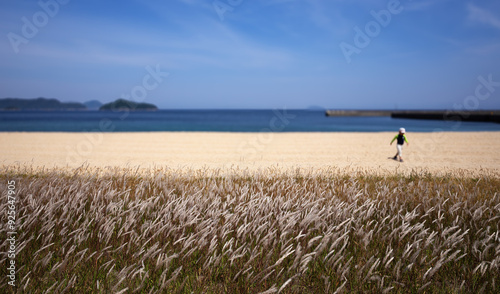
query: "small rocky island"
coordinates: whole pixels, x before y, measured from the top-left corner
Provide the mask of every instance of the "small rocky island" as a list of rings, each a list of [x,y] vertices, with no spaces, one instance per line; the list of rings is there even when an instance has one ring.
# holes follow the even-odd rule
[[[113,102],[102,105],[99,109],[101,111],[114,111],[118,110],[139,111],[154,111],[158,110],[157,106],[147,103],[136,103],[136,102],[123,99],[118,99]]]

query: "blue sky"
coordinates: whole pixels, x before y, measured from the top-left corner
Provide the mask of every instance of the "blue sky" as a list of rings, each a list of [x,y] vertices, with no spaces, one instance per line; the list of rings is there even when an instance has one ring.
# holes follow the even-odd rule
[[[0,8],[0,96],[25,98],[46,97],[82,102],[94,99],[107,102],[123,96],[135,100],[153,103],[162,108],[305,108],[318,105],[325,108],[442,109],[485,109],[500,108],[500,50],[500,1],[397,0],[261,0],[130,0],[112,1],[40,0],[47,5],[45,11],[38,1],[2,1]],[[366,36],[356,47],[355,37],[359,38],[356,27]],[[491,81],[489,87],[481,86],[480,77]],[[377,22],[372,13],[380,14],[384,23]],[[344,54],[346,44],[357,51]],[[474,95],[478,86],[481,96],[481,100]],[[156,80],[150,73],[156,70]]]

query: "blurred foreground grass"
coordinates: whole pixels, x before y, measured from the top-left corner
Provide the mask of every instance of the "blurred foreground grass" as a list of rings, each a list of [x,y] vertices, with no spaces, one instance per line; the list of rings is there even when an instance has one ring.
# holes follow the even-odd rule
[[[336,170],[310,171],[269,169],[257,172],[210,170],[178,171],[160,168],[147,170],[82,168],[75,170],[34,170],[29,167],[9,166],[0,170],[1,212],[7,212],[7,181],[15,179],[17,224],[16,287],[7,286],[7,242],[2,242],[1,253],[2,273],[0,283],[7,293],[287,293],[471,293],[500,293],[500,178],[496,175],[449,175],[437,176],[422,172],[403,175],[379,175],[370,172],[346,173]],[[7,213],[1,213],[1,224],[7,224]],[[2,236],[6,236],[7,226],[2,225]]]

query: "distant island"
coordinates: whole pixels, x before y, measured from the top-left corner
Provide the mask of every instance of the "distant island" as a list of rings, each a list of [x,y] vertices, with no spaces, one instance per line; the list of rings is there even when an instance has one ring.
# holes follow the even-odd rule
[[[123,99],[118,99],[116,101],[102,105],[99,109],[101,111],[121,110],[138,111],[154,111],[158,110],[157,106],[153,105],[154,104],[142,103],[138,103],[131,101]]]
[[[42,110],[46,111],[57,110],[86,110],[87,108],[84,104],[76,102],[60,102],[59,100],[51,98],[41,98],[30,99],[10,98],[6,98],[0,99],[0,110],[8,111],[25,110]]]
[[[24,111],[28,110],[33,111],[83,111],[90,110],[97,111],[119,110],[140,111],[155,111],[159,109],[156,105],[145,103],[136,103],[136,102],[123,99],[118,99],[110,103],[104,104],[97,100],[91,100],[83,103],[73,102],[62,102],[54,98],[45,98],[42,97],[31,99],[13,98],[0,98],[0,111]]]

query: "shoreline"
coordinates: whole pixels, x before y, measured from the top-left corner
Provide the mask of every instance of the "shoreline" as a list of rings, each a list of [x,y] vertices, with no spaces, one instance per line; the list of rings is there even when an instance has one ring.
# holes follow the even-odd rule
[[[270,133],[192,132],[130,132],[126,133],[0,132],[0,165],[13,166],[17,165],[39,167],[77,168],[86,165],[92,167],[137,167],[144,168],[165,167],[176,170],[183,169],[224,169],[258,170],[270,168],[289,170],[296,168],[317,170],[334,169],[350,171],[370,171],[383,174],[409,173],[419,171],[441,174],[460,172],[481,173],[500,173],[500,132],[450,132],[408,133],[409,146],[404,146],[403,155],[405,162],[401,163],[387,158],[394,156],[396,145],[388,146],[394,136],[395,132],[330,132],[294,133],[290,132]]]

